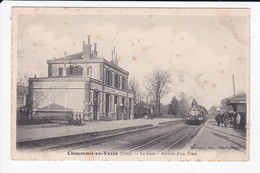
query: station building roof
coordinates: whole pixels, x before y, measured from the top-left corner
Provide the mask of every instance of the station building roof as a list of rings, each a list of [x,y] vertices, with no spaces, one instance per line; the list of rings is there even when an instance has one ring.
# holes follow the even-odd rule
[[[227,105],[238,104],[246,104],[247,98],[246,100],[246,96],[241,97],[228,100],[226,103]]]
[[[55,58],[51,60],[47,60],[47,63],[50,64],[62,64],[66,62],[66,64],[72,64],[89,63],[105,63],[105,64],[114,68],[124,73],[124,74],[129,75],[129,72],[125,70],[117,65],[103,58],[95,57],[97,58],[85,59],[83,57],[83,52],[79,52],[79,53],[72,54],[65,57]]]

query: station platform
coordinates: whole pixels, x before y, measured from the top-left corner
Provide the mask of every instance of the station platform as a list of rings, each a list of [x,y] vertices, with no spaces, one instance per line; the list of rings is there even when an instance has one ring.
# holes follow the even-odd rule
[[[233,161],[234,160],[238,159],[247,160],[249,156],[248,153],[248,148],[249,143],[248,143],[246,131],[239,130],[232,127],[225,127],[221,124],[219,127],[214,119],[209,119],[204,125],[194,138],[185,146],[185,149],[189,151],[190,152],[201,152],[205,154],[210,161],[210,159],[215,160],[219,156],[224,154],[226,156],[227,161],[231,157]],[[235,158],[237,159],[234,159],[234,153],[235,154]],[[223,157],[219,157],[222,158],[223,161]],[[210,152],[210,157],[209,155]]]
[[[54,138],[65,136],[69,136],[90,133],[100,133],[108,131],[117,130],[121,130],[119,129],[126,130],[129,128],[137,127],[139,128],[151,126],[157,126],[161,124],[168,123],[173,123],[178,121],[182,121],[184,119],[178,118],[156,118],[154,119],[142,119],[124,120],[106,121],[102,121],[84,122],[84,124],[79,126],[72,125],[52,126],[27,126],[28,127],[22,126],[18,126],[16,130],[17,142],[23,142],[37,140],[45,139]]]

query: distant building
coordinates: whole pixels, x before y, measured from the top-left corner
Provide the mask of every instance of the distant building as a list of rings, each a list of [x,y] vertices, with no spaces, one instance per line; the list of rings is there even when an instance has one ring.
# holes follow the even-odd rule
[[[133,111],[134,107],[133,102],[133,92],[128,91],[128,78],[129,72],[119,67],[115,47],[112,51],[112,60],[109,61],[98,56],[97,45],[95,42],[93,51],[90,42],[90,37],[88,37],[88,43],[83,42],[83,51],[79,53],[66,56],[66,52],[63,57],[47,61],[48,67],[48,77],[40,78],[29,78],[29,94],[30,102],[32,102],[30,118],[45,117],[53,117],[61,115],[73,113],[84,117],[84,120],[105,120],[128,119],[133,119],[134,117]]]
[[[141,102],[139,104],[138,102],[135,106],[134,111],[134,117],[136,118],[140,118],[151,117],[152,113],[152,108],[151,106],[146,104],[147,103]]]
[[[28,93],[28,87],[25,86],[21,84],[18,84],[17,87],[17,94],[16,92],[17,96],[16,102],[17,108],[17,119],[18,121],[26,118],[27,117],[28,119],[28,114],[26,114],[26,100]]]
[[[26,105],[26,97],[28,93],[28,87],[26,87],[23,85],[18,84],[17,87],[17,108],[18,108],[22,107]]]

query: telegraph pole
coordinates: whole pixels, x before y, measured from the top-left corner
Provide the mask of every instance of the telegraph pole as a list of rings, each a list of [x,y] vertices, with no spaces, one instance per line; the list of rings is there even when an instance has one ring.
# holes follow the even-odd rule
[[[235,78],[233,73],[232,77],[233,83],[233,93],[235,97]]]
[[[148,94],[147,96],[147,117],[149,120],[149,116],[148,105]]]

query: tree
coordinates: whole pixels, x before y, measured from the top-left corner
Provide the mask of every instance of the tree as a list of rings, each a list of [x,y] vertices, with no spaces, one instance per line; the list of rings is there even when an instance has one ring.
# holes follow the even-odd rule
[[[165,105],[161,103],[160,107],[161,111],[160,109],[161,112],[159,112],[163,115],[166,115],[164,116],[168,118],[169,116],[169,112],[168,114],[170,104],[165,104]]]
[[[209,115],[207,116],[214,118],[218,113],[218,107],[216,105],[212,105],[214,106],[211,106],[208,112],[209,112]]]
[[[152,98],[154,100],[155,106],[155,116],[158,116],[160,112],[160,107],[161,99],[170,91],[169,86],[169,85],[171,82],[171,76],[169,72],[170,71],[160,70],[158,69],[151,73],[147,78],[147,84],[146,88],[148,92],[148,93]]]
[[[171,105],[170,103],[168,110],[168,114],[171,114],[176,116],[178,113],[179,106],[179,102],[176,97],[173,97],[171,101]]]
[[[141,102],[146,100],[145,97],[146,99],[146,94],[145,93],[140,91],[140,93],[139,91],[136,95],[136,98],[138,102]]]
[[[129,80],[128,85],[129,90],[133,92],[134,94],[134,104],[138,103],[137,102],[137,96],[140,94],[139,89],[139,82],[135,79],[133,78]]]

